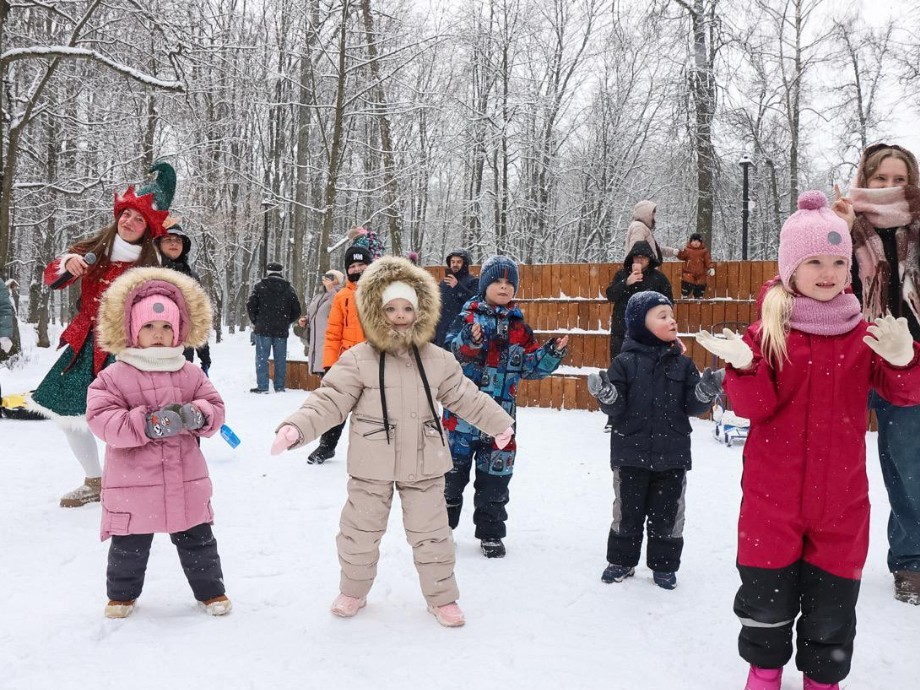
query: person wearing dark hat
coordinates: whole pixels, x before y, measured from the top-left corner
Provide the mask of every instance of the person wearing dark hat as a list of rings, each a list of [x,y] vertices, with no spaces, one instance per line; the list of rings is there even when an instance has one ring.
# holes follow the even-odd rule
[[[123,194],[115,193],[113,210],[114,220],[95,235],[70,246],[66,253],[47,266],[44,273],[44,283],[62,290],[80,281],[79,310],[61,335],[60,346],[66,346],[63,354],[27,400],[28,409],[56,421],[65,434],[68,444],[82,467],[85,475],[84,483],[61,498],[60,507],[77,507],[100,500],[102,469],[94,436],[87,426],[85,417],[87,390],[100,372],[115,360],[96,343],[97,316],[102,295],[115,279],[133,267],[158,265],[159,261],[154,240],[164,233],[176,187],[176,173],[169,163],[158,161],[148,171],[157,177],[136,191],[132,184]]]
[[[283,266],[275,261],[267,264],[267,275],[255,285],[247,303],[247,311],[253,326],[256,350],[256,369],[257,385],[249,391],[261,394],[268,393],[268,360],[271,352],[275,361],[273,385],[275,392],[283,392],[285,388],[287,339],[290,327],[301,315],[301,305],[296,293],[291,284],[282,277]]]
[[[334,297],[330,311],[323,350],[323,368],[328,371],[338,360],[342,353],[355,345],[364,341],[365,337],[356,306],[355,294],[360,277],[373,260],[372,252],[366,247],[356,243],[346,250],[343,263],[345,268],[347,281],[345,285]]]
[[[192,243],[190,238],[178,223],[166,228],[166,234],[155,239],[155,243],[160,253],[163,266],[191,277],[200,283],[200,275],[190,266],[189,257]],[[211,363],[209,345],[206,343],[198,349],[186,348],[183,353],[187,361],[192,362],[197,351],[202,370],[207,376]]]
[[[677,258],[684,262],[681,283],[681,296],[686,299],[692,296],[695,300],[703,298],[707,285],[707,277],[715,276],[715,266],[712,260],[708,249],[703,242],[703,236],[699,233],[692,233],[686,246],[678,252]]]
[[[478,277],[469,274],[469,267],[472,262],[469,253],[464,250],[458,249],[448,254],[445,260],[447,272],[439,285],[441,297],[441,311],[434,342],[438,346],[450,349],[446,342],[447,335],[450,330],[454,320],[460,312],[464,304],[478,292]]]
[[[537,380],[547,378],[559,367],[567,352],[568,337],[552,338],[542,346],[537,342],[520,309],[513,300],[520,284],[516,262],[500,254],[485,261],[481,268],[477,295],[468,301],[456,319],[447,337],[449,347],[461,364],[464,374],[505,409],[512,417],[516,417],[516,396],[521,379]],[[509,486],[516,458],[516,438],[502,448],[489,436],[462,418],[445,409],[442,426],[447,429],[453,466],[446,476],[445,493],[450,528],[458,527],[463,501],[463,493],[475,466],[473,521],[483,555],[488,558],[504,558],[507,514],[506,507],[510,499]]]
[[[640,556],[644,527],[648,524],[647,563],[656,584],[665,589],[674,589],[683,545],[682,533],[685,503],[686,473],[691,467],[691,429],[689,418],[709,410],[725,371],[707,373],[702,380],[692,360],[681,352],[672,300],[656,291],[642,291],[630,297],[625,310],[626,336],[622,350],[607,371],[589,374],[588,387],[612,422],[611,455],[614,494],[613,517],[607,544],[607,566],[601,578],[606,583],[620,582],[633,575]]]

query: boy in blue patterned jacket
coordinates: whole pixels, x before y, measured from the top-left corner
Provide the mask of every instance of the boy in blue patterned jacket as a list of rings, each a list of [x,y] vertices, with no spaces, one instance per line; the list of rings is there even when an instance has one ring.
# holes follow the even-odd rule
[[[541,347],[513,301],[519,282],[517,265],[506,256],[495,256],[485,261],[481,268],[478,294],[466,303],[451,328],[445,342],[460,362],[465,374],[516,419],[516,391],[521,379],[543,379],[555,372],[566,353],[567,337],[551,340]],[[445,495],[451,529],[458,525],[463,502],[463,492],[470,479],[470,473],[475,459],[474,510],[475,537],[481,540],[483,554],[489,558],[504,557],[505,549],[502,539],[506,536],[507,504],[516,451],[516,436],[502,449],[497,449],[492,438],[445,409],[443,427],[448,431],[453,467],[446,476]]]

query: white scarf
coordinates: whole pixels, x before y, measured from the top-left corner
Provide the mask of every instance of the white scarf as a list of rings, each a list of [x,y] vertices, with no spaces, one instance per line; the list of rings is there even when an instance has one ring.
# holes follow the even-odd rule
[[[183,368],[187,361],[184,356],[182,346],[170,347],[127,348],[115,357],[118,361],[122,361],[142,371],[154,372],[158,371],[175,372]]]
[[[142,249],[142,245],[133,245],[122,239],[120,235],[116,234],[112,250],[110,261],[115,262],[128,262],[132,263],[137,261],[140,256]]]

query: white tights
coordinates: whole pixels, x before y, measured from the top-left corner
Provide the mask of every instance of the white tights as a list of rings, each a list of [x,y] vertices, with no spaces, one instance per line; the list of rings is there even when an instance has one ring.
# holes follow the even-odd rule
[[[100,464],[98,448],[95,437],[89,428],[79,430],[67,429],[63,430],[70,448],[81,465],[87,478],[97,478],[102,476],[102,468]]]

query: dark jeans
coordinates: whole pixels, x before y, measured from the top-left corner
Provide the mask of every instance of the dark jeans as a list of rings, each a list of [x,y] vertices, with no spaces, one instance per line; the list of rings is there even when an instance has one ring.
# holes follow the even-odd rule
[[[170,539],[177,549],[181,565],[195,597],[200,602],[225,594],[223,576],[216,541],[210,524],[204,523],[183,532],[171,534]],[[110,600],[119,601],[133,601],[141,595],[153,537],[153,534],[112,536],[108,557],[107,578],[107,593]]]
[[[509,485],[512,475],[491,475],[477,468],[473,470],[473,455],[468,458],[455,458],[453,467],[445,476],[445,492],[450,528],[455,529],[458,525],[463,503],[463,492],[469,481],[471,470],[475,472],[474,489],[474,508],[473,519],[475,526],[475,538],[480,539],[489,539],[504,538],[506,534],[506,523],[508,515],[505,507],[510,500]]]
[[[739,640],[739,653],[746,662],[764,668],[781,668],[792,656],[792,627],[798,615],[796,667],[804,674],[819,682],[830,684],[839,682],[849,674],[856,628],[855,608],[860,586],[860,581],[840,578],[801,560],[785,568],[773,569],[738,566],[742,582],[735,599],[734,610],[742,624]]]
[[[255,334],[257,389],[264,391],[268,391],[269,354],[273,352],[274,364],[274,374],[273,385],[275,390],[283,390],[285,386],[287,337],[281,338],[262,336]]]
[[[639,562],[644,529],[647,523],[648,535],[646,558],[648,567],[655,571],[674,572],[678,570],[684,542],[682,535],[685,510],[686,470],[674,469],[657,472],[642,468],[622,467],[613,470],[613,486],[614,490],[613,519],[608,537],[607,552],[608,563],[634,568]]]
[[[920,571],[920,406],[902,407],[894,406],[873,392],[870,405],[875,409],[878,422],[878,445],[881,468],[888,495],[891,510],[888,523],[888,538],[889,542],[888,565],[890,571],[909,570]]]

